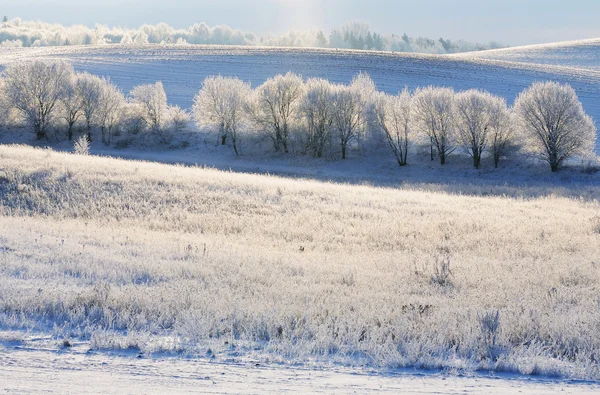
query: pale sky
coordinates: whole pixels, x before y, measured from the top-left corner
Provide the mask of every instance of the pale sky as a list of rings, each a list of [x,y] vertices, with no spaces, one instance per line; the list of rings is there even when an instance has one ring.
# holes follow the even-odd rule
[[[585,38],[600,37],[600,0],[336,0],[81,0],[0,0],[0,15],[17,16],[27,20],[40,20],[68,25],[83,24],[93,27],[95,23],[128,27],[137,27],[142,24],[163,22],[178,28],[186,27],[194,23],[205,22],[210,25],[225,24],[235,28],[254,32],[258,34],[282,33],[292,29],[305,29],[317,27],[327,31],[349,21],[359,21],[369,23],[372,31],[387,34],[395,33],[434,38],[440,37],[485,43],[493,40],[508,45],[532,44]]]

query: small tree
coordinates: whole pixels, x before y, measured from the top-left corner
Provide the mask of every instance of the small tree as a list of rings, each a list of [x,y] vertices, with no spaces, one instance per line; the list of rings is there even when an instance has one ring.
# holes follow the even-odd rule
[[[92,141],[91,131],[93,125],[96,120],[96,115],[99,107],[102,87],[109,82],[97,76],[86,73],[77,74],[76,87],[76,91],[82,106],[81,109],[86,126],[88,141]]]
[[[83,103],[77,89],[77,76],[73,75],[66,83],[64,93],[60,101],[61,105],[60,111],[63,118],[67,125],[67,137],[70,142],[73,138],[73,128],[82,115]]]
[[[246,106],[246,111],[251,121],[256,125],[264,129],[268,134],[272,141],[276,151],[283,149],[284,152],[289,152],[289,136],[293,121],[298,112],[299,102],[302,95],[304,83],[301,76],[291,73],[284,75],[278,75],[268,80],[256,89],[250,97]]]
[[[536,82],[517,97],[514,108],[525,142],[525,148],[531,151],[549,164],[553,172],[557,172],[568,158],[578,155],[584,156],[590,154],[593,150],[597,136],[593,120],[584,111],[575,91],[570,85],[553,82]]]
[[[445,164],[448,156],[456,149],[456,129],[453,111],[454,91],[449,88],[440,88],[431,86],[426,88],[420,88],[415,92],[413,101],[414,119],[414,124],[417,129],[429,138],[433,153],[433,147],[435,147],[441,164]]]
[[[305,91],[300,104],[300,111],[306,123],[307,129],[307,147],[311,152],[314,157],[322,157],[324,152],[325,146],[329,142],[331,135],[333,108],[331,98],[331,86],[329,82],[323,79],[311,78],[306,83]]]
[[[491,94],[477,90],[468,90],[457,94],[454,101],[455,113],[459,139],[463,147],[473,159],[473,164],[476,169],[480,168],[482,156],[488,144],[489,135],[492,127],[492,119],[491,108],[494,98]]]
[[[56,105],[63,96],[69,80],[73,73],[72,67],[63,61],[52,62],[34,61],[14,64],[5,69],[5,84],[6,96],[10,104],[18,110],[27,123],[33,127],[37,139],[47,138],[47,132],[56,114]]]
[[[153,130],[160,130],[168,107],[166,94],[164,90],[162,82],[157,82],[154,84],[150,84],[137,86],[131,91],[131,95],[133,98],[133,102],[138,104],[143,110],[143,116],[149,126]]]
[[[186,110],[182,109],[178,106],[170,106],[167,111],[167,115],[170,129],[175,132],[182,132],[187,128],[190,121],[190,114]]]
[[[244,107],[251,93],[250,85],[237,78],[231,78],[219,76],[215,77],[214,76],[205,78],[201,89],[194,99],[193,112],[194,118],[199,127],[209,126],[218,128],[220,141],[223,146],[226,142],[227,137],[230,137],[234,151],[238,156],[238,133],[243,124],[244,118]]]
[[[348,144],[357,138],[361,129],[364,125],[365,120],[363,104],[359,92],[351,87],[340,85],[333,88],[331,98],[333,109],[332,117],[334,130],[336,131],[338,142],[339,140],[342,155],[342,159],[346,159]]]
[[[398,96],[391,96],[384,93],[379,93],[376,98],[374,110],[377,124],[384,134],[393,153],[395,158],[400,166],[407,166],[407,156],[409,144],[413,134],[411,120],[411,112],[412,98],[408,89],[404,89]]]
[[[97,114],[98,120],[102,135],[102,141],[105,145],[109,145],[111,143],[114,129],[119,123],[121,118],[122,110],[125,104],[125,99],[122,92],[114,85],[107,80],[106,79],[101,87]]]
[[[515,142],[515,135],[512,115],[507,106],[505,98],[494,97],[489,106],[490,123],[489,142],[489,150],[492,156],[494,163],[494,167],[497,168],[501,157],[505,155]]]

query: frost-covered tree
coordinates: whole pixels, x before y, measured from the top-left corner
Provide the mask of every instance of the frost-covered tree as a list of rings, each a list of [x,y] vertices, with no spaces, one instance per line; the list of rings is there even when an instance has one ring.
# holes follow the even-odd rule
[[[446,163],[447,158],[456,148],[456,129],[453,108],[453,104],[455,93],[451,88],[429,87],[416,89],[413,99],[414,120],[415,128],[429,138],[432,150],[432,160],[433,158],[433,147],[435,147],[438,156],[442,165]]]
[[[11,123],[10,116],[11,110],[11,106],[7,98],[4,79],[0,77],[0,126],[5,126]]]
[[[456,123],[458,132],[459,141],[464,148],[473,159],[473,164],[476,169],[480,168],[482,156],[489,143],[490,134],[492,131],[492,107],[495,103],[496,98],[489,93],[477,90],[469,90],[456,94],[454,102]]]
[[[125,104],[125,99],[123,93],[114,85],[107,80],[104,80],[104,82],[101,86],[97,112],[98,123],[101,129],[102,142],[107,145],[111,144],[114,129],[120,122],[123,108]]]
[[[66,62],[58,61],[51,62],[34,61],[13,64],[4,71],[5,81],[5,89],[10,105],[17,109],[26,122],[33,128],[37,139],[47,138],[47,132],[56,115],[56,106],[65,93],[65,88],[73,73],[73,67]]]
[[[154,84],[149,84],[137,86],[130,92],[134,103],[138,104],[143,111],[143,116],[149,126],[153,130],[160,130],[168,108],[167,101],[167,96],[164,90],[162,82],[157,82]]]
[[[326,146],[330,139],[333,120],[333,109],[331,97],[332,90],[329,81],[323,79],[311,78],[306,82],[305,89],[300,105],[300,112],[306,124],[307,138],[307,148],[314,157],[322,157]]]
[[[77,75],[76,86],[77,95],[81,102],[82,107],[81,110],[85,121],[87,133],[87,137],[90,143],[92,139],[91,132],[92,128],[97,119],[96,118],[99,106],[102,86],[108,82],[99,77],[88,73],[81,73]]]
[[[170,106],[167,111],[167,116],[170,130],[176,132],[180,132],[186,129],[191,118],[189,112],[183,109],[178,106]]]
[[[257,126],[261,127],[267,132],[273,143],[275,150],[282,150],[287,153],[289,150],[289,136],[293,121],[297,115],[304,84],[301,76],[290,72],[285,75],[278,75],[266,81],[260,86],[256,88],[246,106],[246,111],[251,121]]]
[[[205,79],[201,89],[194,99],[193,112],[194,119],[199,127],[211,127],[216,128],[222,145],[225,145],[228,137],[229,137],[236,155],[239,154],[238,149],[238,134],[240,129],[243,125],[245,113],[244,108],[250,95],[251,91],[250,85],[237,78],[217,76],[210,76]]]
[[[65,86],[64,93],[60,100],[60,110],[61,118],[67,123],[67,137],[70,142],[73,138],[73,130],[75,125],[83,114],[83,104],[81,96],[78,93],[77,85],[78,75],[74,74],[66,81]]]
[[[557,172],[568,158],[578,155],[584,156],[590,154],[593,150],[597,136],[593,120],[584,111],[575,91],[570,85],[553,82],[537,82],[520,94],[515,101],[514,108],[525,142],[525,148],[531,151],[549,164],[553,172]]]
[[[360,92],[351,86],[338,85],[332,88],[331,100],[333,108],[333,112],[332,117],[334,130],[341,149],[342,159],[346,159],[348,146],[351,141],[356,140],[365,124],[366,119],[364,109],[364,104],[361,98]]]
[[[404,89],[398,96],[393,96],[383,93],[378,93],[374,101],[374,110],[376,122],[378,126],[383,132],[395,158],[399,165],[403,166],[407,165],[407,156],[409,145],[413,136],[413,129],[411,121],[411,115],[412,97],[408,89]]]
[[[361,142],[366,141],[366,136],[369,131],[373,131],[377,129],[374,112],[374,98],[377,92],[376,86],[370,75],[364,72],[361,72],[354,76],[350,85],[351,89],[357,93],[360,101],[360,105],[362,113],[361,125],[356,137],[360,148]]]
[[[489,104],[490,126],[488,148],[493,159],[495,168],[497,168],[501,157],[505,155],[515,144],[515,131],[513,119],[510,109],[508,109],[505,98],[495,97]]]

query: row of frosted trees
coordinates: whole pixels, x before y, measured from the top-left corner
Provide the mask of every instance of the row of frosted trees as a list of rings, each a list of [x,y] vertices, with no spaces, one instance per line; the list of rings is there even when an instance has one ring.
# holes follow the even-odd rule
[[[483,156],[489,155],[497,168],[500,159],[516,147],[534,153],[550,164],[552,171],[556,171],[570,157],[593,155],[596,138],[596,129],[591,118],[585,114],[574,90],[569,86],[552,82],[536,83],[521,93],[511,109],[504,99],[480,90],[457,92],[450,88],[432,87],[419,88],[412,92],[406,89],[394,96],[377,91],[373,82],[366,74],[358,74],[349,85],[333,84],[326,80],[313,78],[306,81],[296,74],[277,75],[254,89],[240,79],[217,76],[207,77],[195,99],[193,114],[198,126],[218,131],[221,144],[226,144],[228,138],[237,154],[239,141],[242,135],[262,129],[271,140],[275,150],[288,152],[292,143],[300,146],[301,152],[320,157],[331,151],[341,153],[342,160],[347,157],[349,147],[385,140],[400,167],[407,164],[410,148],[415,145],[428,146],[432,161],[436,155],[441,164],[445,164],[449,155],[459,148],[472,157],[474,168],[480,168]]]
[[[178,107],[170,107],[167,103],[167,98],[161,82],[150,85],[141,85],[134,88],[127,97],[108,79],[85,73],[76,73],[70,64],[63,62],[48,62],[37,61],[14,64],[6,69],[0,79],[0,124],[24,124],[33,130],[37,139],[47,139],[50,132],[64,134],[65,138],[72,140],[75,130],[84,130],[90,142],[94,132],[100,132],[102,142],[110,144],[115,134],[124,131],[135,133],[145,131],[162,131],[168,128],[173,129],[183,128],[189,120],[187,113]]]
[[[263,147],[262,141],[270,141],[269,149],[311,155],[315,157],[336,156],[346,159],[351,150],[387,145],[400,166],[405,166],[416,147],[427,148],[432,161],[437,155],[441,164],[445,164],[452,153],[459,149],[472,157],[474,167],[479,168],[484,157],[492,158],[496,168],[500,159],[516,148],[533,153],[549,163],[554,172],[570,157],[592,155],[596,138],[596,130],[592,119],[585,114],[575,92],[570,86],[549,82],[534,84],[519,95],[513,107],[509,108],[504,99],[479,90],[456,92],[450,88],[432,87],[419,88],[412,92],[406,89],[395,96],[379,92],[368,74],[358,74],[350,84],[335,84],[323,79],[312,78],[305,81],[298,74],[286,73],[269,79],[255,88],[237,78],[218,76],[207,76],[194,100],[192,115],[200,130],[215,133],[219,144],[232,146],[236,154],[240,154],[241,144]],[[35,61],[15,64],[7,68],[0,79],[0,123],[19,122],[27,124],[39,139],[47,138],[51,129],[72,140],[74,130],[83,130],[91,141],[93,132],[99,132],[103,143],[110,144],[115,133],[182,131],[190,120],[190,115],[178,107],[169,107],[162,83],[137,86],[127,97],[107,79],[85,73],[76,73],[68,63]]]

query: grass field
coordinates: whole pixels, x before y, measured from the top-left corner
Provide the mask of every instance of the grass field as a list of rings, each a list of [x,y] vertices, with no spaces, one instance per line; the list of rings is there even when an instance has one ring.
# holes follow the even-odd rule
[[[411,366],[475,370],[482,369],[600,380],[600,201],[552,196],[525,198],[463,195],[401,188],[380,188],[234,173],[215,170],[67,154],[19,146],[0,146],[0,327],[53,333],[59,347],[72,338],[84,339],[96,350],[133,348],[143,353],[171,352],[225,359],[250,354],[285,362],[325,361],[382,368]]]

